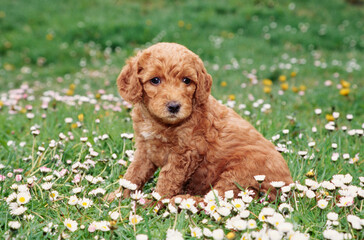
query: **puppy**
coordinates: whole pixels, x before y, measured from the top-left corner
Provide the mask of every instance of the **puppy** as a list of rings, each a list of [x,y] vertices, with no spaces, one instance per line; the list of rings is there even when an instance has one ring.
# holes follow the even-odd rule
[[[175,43],[158,43],[140,52],[135,56],[129,59],[117,79],[118,89],[123,99],[133,104],[132,117],[135,134],[135,142],[136,150],[134,160],[128,168],[124,178],[135,184],[138,189],[142,189],[144,184],[150,179],[159,167],[160,171],[155,191],[165,198],[199,196],[203,196],[213,188],[222,196],[229,190],[233,190],[236,196],[240,191],[239,187],[249,188],[257,194],[259,190],[263,192],[269,192],[271,199],[276,199],[276,190],[270,185],[270,181],[282,181],[286,184],[292,183],[292,178],[286,162],[271,142],[267,140],[249,123],[232,110],[221,104],[210,95],[212,79],[207,72],[201,59],[195,54],[183,46]],[[254,178],[255,175],[266,175],[265,181],[260,186]],[[125,189],[123,194],[125,198],[129,196],[130,190]],[[114,193],[111,198],[115,197]]]

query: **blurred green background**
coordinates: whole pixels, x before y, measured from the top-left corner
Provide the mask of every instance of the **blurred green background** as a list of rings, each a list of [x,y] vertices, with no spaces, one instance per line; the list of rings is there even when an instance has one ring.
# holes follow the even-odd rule
[[[124,63],[125,58],[133,54],[135,50],[160,41],[177,42],[183,44],[201,56],[218,85],[222,81],[233,82],[229,85],[232,89],[241,84],[242,72],[256,70],[259,78],[271,78],[274,82],[280,74],[288,74],[292,71],[300,71],[302,83],[309,84],[317,80],[329,79],[336,73],[340,73],[340,77],[354,81],[363,82],[361,65],[364,61],[364,9],[362,4],[351,4],[344,0],[300,1],[247,0],[207,1],[188,0],[184,1],[100,0],[58,1],[36,0],[0,1],[0,85],[5,89],[17,86],[24,81],[34,81],[47,82],[49,86],[55,87],[57,78],[60,77],[71,82],[76,78],[81,81],[92,82],[97,87],[114,86],[115,77]],[[93,75],[94,81],[90,81],[90,71]]]

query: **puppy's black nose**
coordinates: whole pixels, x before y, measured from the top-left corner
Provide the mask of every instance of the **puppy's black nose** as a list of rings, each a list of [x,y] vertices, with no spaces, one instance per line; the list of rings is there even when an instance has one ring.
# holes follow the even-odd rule
[[[169,112],[175,114],[179,112],[181,105],[180,103],[173,101],[168,103],[167,104],[167,108]]]

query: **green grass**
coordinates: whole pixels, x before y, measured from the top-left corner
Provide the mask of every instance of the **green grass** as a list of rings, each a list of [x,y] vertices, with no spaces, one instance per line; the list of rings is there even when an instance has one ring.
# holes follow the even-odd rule
[[[134,141],[122,139],[119,134],[133,132],[128,108],[123,105],[118,96],[115,80],[126,59],[137,51],[159,41],[178,42],[200,55],[214,80],[212,94],[224,103],[235,97],[235,111],[251,122],[268,140],[280,133],[280,138],[273,143],[286,145],[293,152],[283,154],[295,180],[305,185],[306,173],[312,169],[317,182],[330,181],[335,174],[350,174],[353,178],[351,185],[362,188],[358,177],[363,176],[363,138],[357,135],[349,136],[349,129],[363,129],[364,117],[364,74],[363,6],[351,5],[342,0],[306,1],[237,0],[221,1],[100,1],[60,1],[53,3],[43,0],[3,1],[0,5],[0,150],[1,175],[6,177],[0,184],[0,235],[29,239],[57,238],[61,233],[69,234],[72,238],[89,239],[93,237],[131,239],[138,234],[147,234],[150,239],[164,239],[168,228],[176,228],[188,239],[192,239],[189,226],[195,226],[212,230],[220,228],[230,237],[225,221],[237,214],[232,214],[217,221],[203,211],[192,215],[186,210],[164,217],[165,209],[156,214],[152,210],[137,206],[136,213],[144,219],[134,227],[129,224],[130,199],[123,199],[109,204],[105,203],[102,196],[87,196],[90,191],[99,187],[110,193],[118,187],[117,181],[126,172],[126,167],[117,163],[118,159],[128,160],[125,150],[134,150]],[[328,212],[339,213],[339,225],[333,228],[343,233],[350,233],[354,239],[364,239],[364,234],[348,223],[346,215],[352,214],[364,219],[363,201],[356,197],[353,205],[344,209],[335,205],[340,200],[338,191],[330,192],[331,199],[318,190],[316,200],[298,196],[300,191],[295,190],[287,201],[295,209],[285,221],[293,223],[294,230],[310,234],[311,239],[322,239]],[[25,184],[30,176],[38,177],[30,189],[31,199],[23,216],[12,216],[6,198],[15,191],[14,184]],[[80,183],[72,182],[77,173],[72,172],[72,164],[86,161],[90,148],[79,140],[85,136],[99,156],[92,158],[96,166],[78,170],[82,177],[88,175],[103,177],[104,183],[92,184],[83,178]],[[89,233],[88,228],[93,221],[110,220],[109,211],[120,211],[120,216],[110,231]],[[60,193],[56,202],[49,199],[50,190],[45,190],[40,186],[45,182],[42,178],[62,169],[69,170],[63,178],[54,177],[52,189]],[[77,185],[85,188],[76,196],[90,198],[95,203],[89,208],[69,205],[68,200]],[[248,208],[252,212],[248,218],[257,221],[257,228],[252,230],[235,231],[235,239],[240,239],[243,233],[261,230],[264,226],[256,217],[264,206],[253,201]],[[327,123],[326,114],[341,113],[335,121],[335,130],[331,132],[324,128]],[[341,96],[337,87],[343,79],[350,84],[348,96]],[[78,221],[78,231],[68,231],[63,223],[66,218]],[[281,88],[279,78],[285,74],[289,88],[283,95],[279,94]],[[144,193],[151,193],[157,182],[157,175],[145,185]],[[272,108],[263,114],[260,107],[254,107],[259,98]],[[273,82],[270,93],[263,93],[263,81],[266,77]],[[325,209],[315,207],[321,197],[330,201]],[[9,221],[20,221],[21,227],[17,230],[9,229]],[[34,138],[29,128],[36,125],[40,128],[40,135]],[[314,155],[311,160],[300,157],[297,151],[308,151],[308,156]],[[50,222],[59,226],[48,233],[43,230]],[[303,95],[292,91],[292,87],[300,88],[301,84],[306,89]],[[53,150],[48,146],[53,138],[61,143]],[[255,85],[248,77],[248,73],[254,73],[259,81]],[[41,165],[53,169],[49,174],[38,171]],[[41,107],[45,96],[50,97],[47,110]],[[77,96],[87,97],[93,101],[80,103]],[[46,150],[41,156],[37,156],[38,146],[43,146]],[[340,153],[339,159],[335,162],[331,160],[333,153]],[[24,220],[24,214],[33,214],[34,220]],[[23,89],[19,96],[14,96],[14,89]],[[317,108],[323,109],[319,117],[313,111]],[[347,113],[355,116],[351,122],[346,119]],[[22,175],[22,181],[15,182],[15,175]],[[60,140],[59,133],[65,134],[69,139]],[[357,160],[353,165],[348,162],[358,154]],[[332,86],[325,86],[326,79],[332,81]],[[34,113],[34,118],[29,119],[25,113]],[[316,142],[315,147],[309,148],[308,142]],[[104,134],[108,134],[109,139],[99,140]],[[269,203],[271,207],[277,210],[277,203]],[[72,118],[72,123],[65,123],[65,118]],[[350,154],[350,159],[342,158],[345,153]],[[331,147],[331,143],[337,143],[337,150]],[[289,134],[283,134],[282,129],[289,129]],[[312,127],[318,128],[316,133],[311,132]],[[63,98],[52,98],[56,93]],[[246,108],[240,109],[239,104],[245,104]],[[77,119],[81,113],[85,119]],[[348,131],[340,130],[345,125]],[[65,99],[67,92],[72,96]],[[292,78],[291,72],[298,74]],[[23,172],[16,172],[20,168]]]

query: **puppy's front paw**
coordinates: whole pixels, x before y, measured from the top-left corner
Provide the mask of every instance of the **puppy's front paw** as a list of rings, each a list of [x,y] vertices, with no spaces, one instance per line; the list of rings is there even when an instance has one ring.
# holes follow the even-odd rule
[[[114,200],[122,197],[125,198],[129,198],[130,196],[130,190],[128,189],[119,188],[119,189],[105,196],[104,199],[105,201],[110,202],[114,201]]]
[[[105,201],[110,202],[114,201],[117,197],[118,195],[120,198],[121,194],[121,190],[117,190],[111,193],[106,195],[104,198]]]

